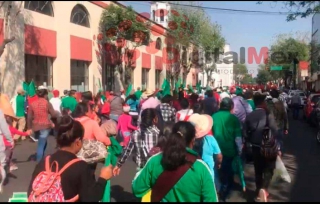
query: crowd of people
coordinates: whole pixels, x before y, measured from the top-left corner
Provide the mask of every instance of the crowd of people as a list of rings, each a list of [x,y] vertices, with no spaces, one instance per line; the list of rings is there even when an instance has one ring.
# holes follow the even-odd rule
[[[264,92],[232,87],[228,90],[220,88],[214,89],[208,88],[200,93],[181,88],[164,96],[162,90],[153,91],[136,89],[125,95],[125,90],[118,93],[101,91],[94,96],[91,91],[80,93],[74,90],[64,91],[64,96],[60,97],[59,91],[39,86],[34,97],[26,96],[24,89],[18,90],[14,105],[15,117],[9,116],[0,111],[0,130],[4,139],[0,143],[1,178],[0,189],[8,180],[7,174],[18,168],[11,160],[15,143],[29,135],[37,144],[36,158],[37,164],[31,178],[28,194],[30,202],[61,201],[71,201],[94,202],[101,201],[104,195],[106,183],[113,176],[121,175],[121,170],[133,151],[137,172],[132,184],[133,193],[137,198],[157,202],[222,202],[226,201],[234,185],[234,175],[238,176],[243,190],[246,191],[246,185],[243,169],[246,163],[253,162],[255,171],[256,201],[267,202],[269,194],[268,189],[275,167],[276,159],[283,154],[283,136],[288,133],[288,119],[285,105],[279,98],[279,90],[270,90],[270,100]],[[57,142],[57,150],[53,155],[45,156],[47,139],[50,134],[55,135]],[[103,162],[108,154],[112,155],[111,164],[101,168],[100,177],[96,181],[95,174],[98,162]]]

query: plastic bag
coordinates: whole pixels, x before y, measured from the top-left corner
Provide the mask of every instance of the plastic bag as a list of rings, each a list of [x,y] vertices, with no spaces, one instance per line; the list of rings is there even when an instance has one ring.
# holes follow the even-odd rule
[[[278,155],[276,162],[276,168],[274,170],[274,174],[272,180],[272,182],[279,180],[282,180],[288,183],[291,183],[291,178],[284,164],[279,156]]]

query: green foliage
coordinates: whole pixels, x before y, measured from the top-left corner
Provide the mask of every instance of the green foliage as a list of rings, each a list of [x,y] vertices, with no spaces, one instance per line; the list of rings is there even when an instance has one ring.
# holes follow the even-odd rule
[[[240,79],[240,83],[243,84],[255,84],[255,81],[250,74],[246,74],[242,79],[241,81]]]
[[[268,71],[264,69],[259,69],[258,72],[256,79],[256,82],[259,84],[265,84],[270,81],[272,80],[272,78],[269,71]]]
[[[297,19],[298,17],[305,18],[316,13],[320,12],[320,6],[319,1],[283,1],[282,3],[284,4],[285,8],[287,8],[290,12],[287,16],[287,21],[293,21]],[[262,4],[264,2],[260,1],[259,0],[258,4]],[[279,1],[275,1],[273,2],[277,2]]]
[[[100,23],[100,29],[103,35],[103,40],[107,41],[111,41],[115,40],[120,37],[124,38],[131,41],[133,40],[134,33],[141,31],[145,34],[145,41],[149,42],[150,36],[150,22],[138,16],[131,6],[124,8],[116,5],[110,4],[103,12],[101,16]],[[107,31],[112,31],[116,31],[112,33],[115,35],[111,37],[106,35]]]
[[[247,76],[248,72],[247,68],[245,64],[234,64],[233,67],[233,71],[234,81],[235,79],[238,83],[240,77],[240,79],[243,78],[246,74]]]

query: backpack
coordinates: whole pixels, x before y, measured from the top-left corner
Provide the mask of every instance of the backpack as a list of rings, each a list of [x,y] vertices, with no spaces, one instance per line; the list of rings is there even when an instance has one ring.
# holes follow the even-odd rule
[[[264,128],[262,133],[261,152],[262,156],[263,156],[266,158],[276,158],[278,154],[278,151],[280,147],[271,130],[269,126],[269,121],[268,117],[269,115],[270,114],[266,113],[266,124]]]
[[[55,161],[50,164],[50,156],[47,156],[45,162],[45,171],[40,172],[36,177],[33,182],[32,185],[32,190],[29,196],[28,201],[29,202],[74,202],[78,200],[79,199],[79,195],[78,195],[73,198],[69,200],[65,200],[64,195],[62,190],[61,179],[61,174],[69,167],[73,164],[81,160],[79,159],[74,159],[67,163],[63,168],[59,170],[58,163]],[[53,172],[52,168],[55,163],[57,169]]]

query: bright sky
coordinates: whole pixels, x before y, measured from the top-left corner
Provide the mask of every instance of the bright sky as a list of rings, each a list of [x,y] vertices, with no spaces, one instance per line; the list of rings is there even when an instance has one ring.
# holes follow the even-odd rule
[[[292,22],[286,22],[286,15],[264,14],[237,13],[233,13],[225,11],[209,10],[204,10],[211,16],[211,21],[216,22],[222,27],[222,32],[228,44],[230,44],[231,50],[239,53],[241,47],[245,47],[247,52],[247,47],[255,47],[258,53],[262,47],[269,47],[272,43],[278,34],[287,34],[299,32],[308,32],[311,37],[312,21],[312,16],[302,19],[300,18]],[[251,2],[247,1],[235,2],[237,1],[220,1],[208,2],[202,1],[202,6],[206,7],[225,8],[229,9],[248,10],[270,11],[275,12],[289,12],[284,6],[282,2],[275,3],[273,2],[263,2],[263,4],[256,4],[256,0]],[[131,5],[138,13],[146,12],[150,13],[150,3],[147,1],[132,2],[134,1],[118,1],[127,6]],[[254,77],[257,73],[257,64],[247,65],[247,67],[250,73],[253,73]]]

